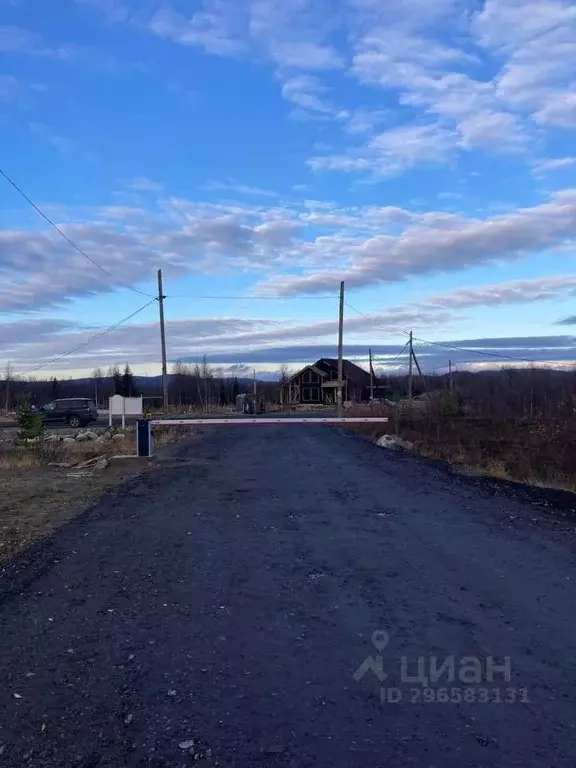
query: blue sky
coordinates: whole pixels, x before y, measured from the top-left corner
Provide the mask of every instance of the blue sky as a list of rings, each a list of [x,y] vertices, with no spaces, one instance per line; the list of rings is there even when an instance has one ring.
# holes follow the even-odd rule
[[[0,0],[0,134],[3,169],[73,241],[107,270],[100,271],[61,239],[5,180],[1,178],[0,245],[0,361],[24,373],[71,349],[145,305],[155,290],[156,269],[164,270],[170,360],[203,356],[230,373],[255,366],[264,374],[286,359],[293,367],[313,353],[332,354],[336,342],[337,294],[340,279],[346,282],[346,341],[359,361],[369,346],[379,347],[382,366],[403,347],[409,329],[420,338],[518,357],[566,364],[575,359],[571,331],[576,281],[573,262],[576,227],[576,5],[560,0],[245,0]],[[158,373],[157,306],[153,303],[127,323],[48,366],[36,374],[68,375],[129,361],[138,372]],[[488,363],[489,357],[419,344],[428,368],[442,369],[448,361]]]

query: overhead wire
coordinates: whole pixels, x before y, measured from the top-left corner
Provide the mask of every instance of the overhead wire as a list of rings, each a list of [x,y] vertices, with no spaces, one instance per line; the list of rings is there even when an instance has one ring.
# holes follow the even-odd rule
[[[434,345],[455,351],[461,351],[473,355],[477,355],[530,363],[536,362],[532,359],[505,355],[499,353],[480,350],[476,350],[458,346],[446,344],[441,342],[434,342],[413,336],[413,340],[418,341],[421,343]],[[361,312],[347,302],[345,301],[346,306],[347,306],[359,315],[368,319],[371,317]],[[402,333],[409,336],[409,332],[405,330],[401,330]],[[374,325],[377,328],[382,328],[383,326]]]
[[[398,354],[391,358],[384,358],[379,362],[387,364],[393,362],[402,356],[407,348],[409,343],[407,342]],[[377,358],[381,358],[384,356],[381,354],[377,356]]]
[[[106,329],[94,335],[71,349],[56,356],[47,361],[33,367],[17,375],[21,377],[28,375],[48,366],[84,348],[96,340],[103,337],[121,326],[143,311],[158,299],[154,297],[152,300],[137,310]]]
[[[201,300],[205,299],[210,300],[274,300],[278,301],[291,300],[339,299],[338,295],[301,296],[261,296],[253,295],[243,296],[203,295],[197,296],[189,295],[174,295],[170,294],[166,298],[181,299]]]
[[[498,353],[472,349],[458,346],[450,345],[441,342],[437,342],[426,340],[413,336],[413,340],[419,341],[421,343],[437,346],[456,351],[466,352],[468,354],[484,356],[509,360],[516,361],[534,363],[533,359],[511,356]],[[410,334],[406,331],[401,331],[408,335]]]
[[[28,203],[70,246],[84,257],[98,269],[112,279],[117,284],[140,295],[147,297],[152,297],[152,294],[144,292],[118,279],[107,269],[100,264],[79,246],[53,221],[49,218],[2,168],[0,168],[0,174]]]

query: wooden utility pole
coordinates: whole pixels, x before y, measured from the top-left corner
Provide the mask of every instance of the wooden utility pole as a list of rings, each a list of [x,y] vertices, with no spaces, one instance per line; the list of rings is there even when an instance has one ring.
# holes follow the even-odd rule
[[[253,394],[256,395],[257,393],[256,371],[256,369],[253,369]]]
[[[162,276],[162,271],[160,268],[157,273],[158,277],[158,291],[159,313],[160,323],[161,343],[162,365],[162,378],[163,406],[164,414],[167,415],[168,405],[168,381],[167,368],[166,345],[165,325],[164,314],[164,301],[165,297],[163,293]]]
[[[370,381],[370,401],[372,402],[374,398],[374,376],[372,360],[372,353],[370,348],[369,350],[369,359]]]
[[[408,390],[408,398],[409,412],[411,413],[412,408],[413,392],[413,333],[414,332],[410,331],[409,338],[409,367]]]
[[[344,281],[342,281],[340,285],[339,319],[338,352],[338,377],[337,400],[337,413],[338,417],[342,417],[343,413],[343,331],[344,309]]]

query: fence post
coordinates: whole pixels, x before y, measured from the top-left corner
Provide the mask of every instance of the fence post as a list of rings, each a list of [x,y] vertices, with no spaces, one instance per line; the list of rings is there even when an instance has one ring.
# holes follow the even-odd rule
[[[154,453],[152,425],[150,421],[146,419],[137,420],[137,429],[136,433],[137,441],[137,457],[152,457]]]

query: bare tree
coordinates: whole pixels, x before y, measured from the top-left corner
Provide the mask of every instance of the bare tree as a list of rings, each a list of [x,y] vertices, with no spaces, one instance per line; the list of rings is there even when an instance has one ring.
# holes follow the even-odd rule
[[[212,381],[214,377],[213,372],[208,363],[206,355],[204,355],[202,361],[201,368],[201,372],[204,388],[204,396],[207,412],[211,411],[210,410],[212,398]]]
[[[94,398],[96,406],[98,406],[99,400],[99,389],[100,383],[103,377],[103,373],[102,368],[98,367],[93,370],[92,377],[94,381]]]
[[[4,375],[5,391],[5,410],[8,411],[10,407],[10,386],[13,379],[13,374],[12,367],[10,362],[8,362],[5,367]]]

